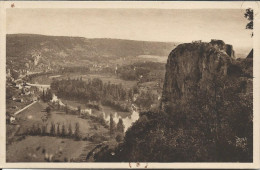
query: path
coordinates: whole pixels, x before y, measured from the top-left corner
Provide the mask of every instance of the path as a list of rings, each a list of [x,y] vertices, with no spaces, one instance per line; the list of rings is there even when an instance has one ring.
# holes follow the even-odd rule
[[[14,113],[14,115],[16,115],[28,108],[37,102],[38,101],[35,101],[30,104],[26,106],[20,110]]]

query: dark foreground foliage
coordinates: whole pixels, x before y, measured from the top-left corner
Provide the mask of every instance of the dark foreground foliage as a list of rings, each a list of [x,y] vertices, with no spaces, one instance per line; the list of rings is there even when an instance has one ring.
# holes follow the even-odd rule
[[[140,118],[125,134],[124,142],[113,151],[115,154],[108,154],[111,150],[104,151],[96,157],[96,161],[105,161],[142,162],[252,162],[253,158],[253,99],[251,75],[246,74],[239,77],[235,76],[223,77],[218,77],[211,83],[214,90],[213,95],[209,95],[206,91],[198,89],[194,84],[194,95],[184,101],[178,103],[166,105],[164,111],[140,113]],[[242,62],[236,63],[239,68]]]

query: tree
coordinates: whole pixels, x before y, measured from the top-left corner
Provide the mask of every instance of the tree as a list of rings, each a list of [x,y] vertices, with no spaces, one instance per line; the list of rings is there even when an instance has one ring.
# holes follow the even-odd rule
[[[45,101],[45,92],[43,88],[42,96],[42,100]]]
[[[76,140],[79,140],[80,138],[80,127],[78,121],[75,125],[75,131],[74,136]]]
[[[69,125],[68,132],[68,136],[70,136],[71,138],[72,134],[72,130],[71,123]]]
[[[51,124],[50,135],[53,136],[55,135],[55,124],[52,122]]]
[[[31,134],[34,135],[36,134],[36,128],[34,123],[31,130]]]
[[[247,9],[246,10],[246,11],[244,15],[244,16],[248,21],[249,19],[249,23],[247,23],[246,28],[247,29],[253,29],[253,17],[254,19],[253,9],[249,8]],[[252,37],[253,35],[253,31],[251,35]]]
[[[60,123],[56,123],[58,124],[57,127],[57,134],[59,137],[60,133]]]
[[[42,135],[46,135],[47,124],[43,124],[42,127]]]
[[[66,136],[65,125],[63,123],[62,126],[61,136],[64,137]]]
[[[78,105],[77,110],[79,114],[80,117],[81,113],[81,106],[79,106]]]
[[[41,133],[41,129],[39,124],[37,124],[37,135],[40,135]]]
[[[113,119],[113,115],[111,113],[110,116],[110,134],[111,136],[114,135],[115,125],[115,123]]]
[[[65,113],[68,114],[69,108],[68,110],[68,106],[69,105],[65,104]]]
[[[49,115],[51,113],[51,109],[48,105],[48,107],[46,107],[46,111]]]
[[[125,127],[123,123],[122,118],[119,118],[119,121],[117,125],[117,131],[121,133],[124,133],[124,129]]]
[[[52,100],[53,95],[51,90],[49,89],[47,89],[46,92],[45,98],[45,102],[47,102],[51,100]]]

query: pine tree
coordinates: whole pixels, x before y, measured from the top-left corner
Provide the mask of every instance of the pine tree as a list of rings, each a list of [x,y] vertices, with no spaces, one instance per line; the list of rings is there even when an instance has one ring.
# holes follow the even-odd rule
[[[66,103],[65,108],[65,113],[68,114],[68,105]]]
[[[53,136],[55,135],[55,124],[52,122],[51,124],[50,135]]]
[[[75,125],[75,131],[74,136],[76,140],[79,140],[80,138],[80,132],[79,127],[80,129],[78,121]]]
[[[36,130],[35,125],[34,123],[31,130],[31,134],[34,135],[35,135]]]
[[[39,124],[37,124],[37,134],[35,135],[40,135],[41,133],[41,129]]]
[[[77,109],[79,116],[81,115],[81,106],[78,106]]]
[[[46,133],[46,125],[43,124],[42,127],[42,135],[45,135]]]
[[[58,122],[57,129],[57,136],[60,136],[60,125],[59,127],[60,124]]]
[[[45,101],[45,91],[43,90],[42,96],[42,100]]]
[[[121,133],[124,133],[124,129],[125,127],[123,123],[123,121],[120,117],[119,120],[119,121],[117,125],[117,131]]]
[[[68,132],[68,136],[71,137],[72,135],[72,131],[71,122],[69,125]]]
[[[111,113],[110,116],[110,134],[111,136],[114,135],[115,127],[115,123],[113,119],[113,115]]]
[[[62,128],[62,132],[61,133],[62,137],[65,137],[66,135],[65,125],[63,123]]]

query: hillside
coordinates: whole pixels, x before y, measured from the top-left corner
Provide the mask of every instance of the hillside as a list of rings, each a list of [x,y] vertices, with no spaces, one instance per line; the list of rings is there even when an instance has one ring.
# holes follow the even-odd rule
[[[175,47],[177,43],[152,42],[128,40],[112,39],[90,39],[79,37],[48,36],[41,35],[23,34],[11,34],[6,36],[7,58],[7,67],[13,68],[17,70],[22,69],[27,69],[35,71],[35,65],[42,65],[43,68],[47,67],[51,68],[54,66],[56,67],[60,65],[72,65],[70,64],[81,65],[85,64],[88,62],[102,62],[106,63],[106,61],[122,57],[135,57],[140,55],[144,55],[167,56],[169,51]],[[40,56],[38,60],[40,61],[35,63],[36,56]]]
[[[124,140],[116,149],[110,148],[96,154],[96,161],[151,162],[252,162],[253,142],[253,74],[253,62],[251,58],[241,59],[236,59],[231,55],[234,54],[232,47],[220,40],[207,43],[188,43],[178,45],[169,55],[166,67],[166,71],[161,104],[161,108],[157,111],[151,111],[140,113],[140,117],[126,133]],[[110,152],[115,152],[114,156],[111,156]]]

